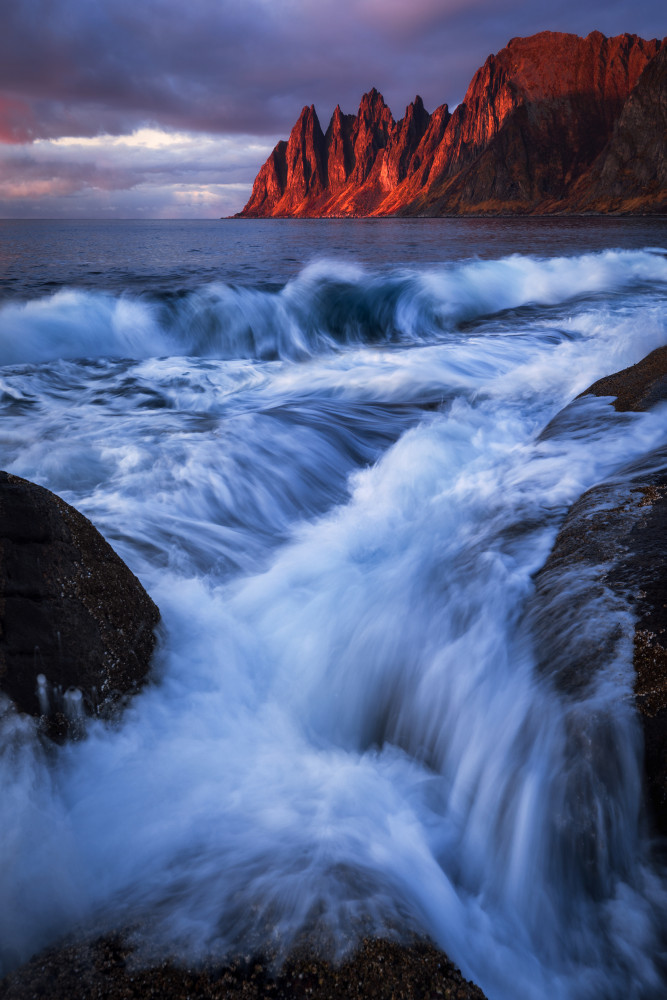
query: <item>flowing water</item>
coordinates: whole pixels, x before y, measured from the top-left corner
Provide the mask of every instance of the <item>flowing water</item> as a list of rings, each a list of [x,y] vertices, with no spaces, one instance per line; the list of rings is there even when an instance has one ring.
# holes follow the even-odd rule
[[[642,415],[616,415],[607,399],[583,400],[579,417],[557,435],[539,436],[551,417],[591,383],[667,343],[667,235],[663,221],[378,222],[2,223],[3,280],[0,307],[0,466],[55,490],[92,520],[145,584],[164,618],[153,677],[116,726],[90,720],[85,740],[46,753],[29,722],[6,715],[0,742],[0,953],[6,970],[69,930],[140,926],[154,948],[187,960],[263,948],[280,955],[304,935],[340,955],[363,933],[428,934],[495,1000],[663,997],[660,962],[667,911],[667,883],[656,862],[641,799],[641,742],[632,702],[631,617],[603,601],[596,620],[577,620],[583,634],[614,613],[624,632],[615,657],[583,693],[564,693],[537,664],[528,615],[533,583],[571,503],[589,487],[666,443],[667,407]]]

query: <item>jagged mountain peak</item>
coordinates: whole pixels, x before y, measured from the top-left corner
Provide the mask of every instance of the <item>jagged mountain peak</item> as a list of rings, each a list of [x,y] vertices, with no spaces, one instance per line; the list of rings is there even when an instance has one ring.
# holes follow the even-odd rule
[[[429,115],[418,94],[398,123],[375,86],[362,96],[357,115],[344,114],[338,104],[324,136],[313,105],[304,107],[287,143],[278,144],[256,178],[252,194],[241,216],[376,215],[399,214],[415,215],[566,212],[587,203],[583,186],[594,164],[611,142],[622,113],[642,74],[664,44],[627,33],[608,38],[596,30],[584,38],[570,33],[544,31],[532,36],[514,38],[496,54],[490,55],[473,76],[463,101],[451,113],[444,103]],[[647,133],[639,145],[648,157],[664,157],[664,135],[659,134],[660,109],[665,102],[665,73],[651,75],[652,97],[643,94],[640,111],[624,116],[623,149],[628,150],[628,129],[634,127]],[[633,199],[645,212],[665,203],[665,191],[654,184],[647,202],[634,188]],[[596,174],[596,206],[605,204],[600,188],[613,169],[609,166]],[[660,175],[660,164],[651,162],[632,176]],[[618,195],[619,178],[615,175],[615,210],[623,211],[623,198]],[[646,111],[652,99],[655,115]]]

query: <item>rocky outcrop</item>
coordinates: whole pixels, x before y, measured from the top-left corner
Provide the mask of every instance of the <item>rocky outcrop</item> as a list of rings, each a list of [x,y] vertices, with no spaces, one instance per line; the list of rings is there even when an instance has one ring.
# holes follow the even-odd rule
[[[614,128],[611,139],[591,168],[575,188],[570,203],[573,209],[592,212],[638,212],[651,211],[667,213],[667,45],[663,45],[657,55],[645,68],[623,108]]]
[[[222,968],[184,969],[169,962],[150,968],[139,968],[133,965],[131,948],[120,936],[111,936],[94,941],[49,951],[39,956],[0,983],[0,992],[6,1000],[25,1000],[38,996],[48,996],[50,1000],[72,1000],[77,997],[103,997],[107,1000],[140,999],[159,996],[163,1000],[181,1000],[184,996],[209,1000],[262,1000],[268,996],[278,1000],[366,1000],[369,996],[382,1000],[413,1000],[417,997],[449,997],[461,1000],[484,1000],[484,995],[478,987],[466,980],[444,954],[428,944],[402,945],[384,940],[364,940],[358,954],[338,967],[318,958],[305,957],[289,959],[280,971],[272,971],[269,963],[261,957],[234,962]]]
[[[375,211],[389,192],[414,171],[421,160],[413,158],[431,120],[419,97],[408,107],[404,118],[396,124],[380,93],[373,89],[363,96],[357,115],[344,115],[337,106],[324,136],[313,106],[303,109],[287,143],[282,142],[277,145],[255,180],[251,197],[242,214],[248,216],[368,215]]]
[[[287,142],[280,141],[262,167],[254,183],[251,197],[244,210],[246,215],[259,217],[273,215],[281,199],[286,188],[287,180],[287,163],[286,156]]]
[[[504,50],[490,57],[473,77],[464,99],[451,114],[445,104],[429,115],[418,96],[397,124],[377,90],[363,96],[357,116],[343,115],[338,106],[323,138],[313,107],[304,109],[287,145],[279,142],[259,174],[242,217],[489,214],[587,211],[662,210],[665,202],[664,120],[667,86],[662,42],[625,34],[610,39],[595,31],[585,38],[547,31],[528,38],[513,38]]]
[[[330,192],[337,193],[345,186],[351,173],[354,160],[352,135],[356,119],[354,115],[343,115],[339,105],[337,105],[328,127],[325,138],[328,188]]]
[[[583,494],[568,513],[548,560],[536,577],[535,619],[540,630],[541,658],[553,683],[565,692],[575,694],[595,682],[597,669],[612,662],[628,628],[623,623],[630,611],[634,620],[631,636],[635,680],[634,691],[644,739],[644,760],[647,795],[658,831],[667,836],[667,452],[663,448],[638,462],[612,481],[599,484]],[[594,383],[583,395],[614,396],[614,407],[618,412],[643,411],[667,400],[667,348],[660,348],[638,364]],[[547,435],[558,434],[559,424],[575,419],[578,405],[576,401],[547,428]],[[567,573],[568,585],[558,600],[559,583]]]
[[[146,678],[155,643],[154,629],[159,619],[159,611],[135,576],[85,517],[50,491],[6,472],[0,472],[0,690],[9,696],[18,710],[41,718],[46,733],[57,738],[76,733],[84,712],[108,717],[121,699],[138,687]]]
[[[448,130],[448,149],[440,149],[434,180],[409,209],[438,214],[446,210],[461,212],[483,210],[489,212],[555,210],[559,201],[566,197],[574,180],[588,169],[610,138],[615,122],[647,62],[655,56],[659,45],[628,34],[609,39],[595,31],[585,38],[556,32],[543,32],[529,38],[514,39],[496,56],[491,56],[474,77],[462,104],[456,109]]]
[[[599,380],[583,393],[579,398],[589,395],[601,397],[614,397],[613,401],[614,409],[618,412],[643,412],[649,410],[656,404],[667,401],[667,348],[659,348],[635,365]]]

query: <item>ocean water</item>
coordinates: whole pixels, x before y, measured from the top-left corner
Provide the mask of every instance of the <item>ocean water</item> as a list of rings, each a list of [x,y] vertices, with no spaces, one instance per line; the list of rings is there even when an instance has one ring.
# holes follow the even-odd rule
[[[45,752],[32,721],[6,715],[0,724],[0,956],[5,972],[66,933],[140,927],[139,955],[171,954],[188,962],[263,949],[279,957],[303,937],[340,956],[363,934],[428,935],[494,1000],[663,997],[667,883],[641,797],[641,739],[632,701],[631,614],[602,600],[593,620],[576,620],[583,636],[614,616],[624,632],[613,658],[584,692],[564,693],[538,663],[529,609],[534,584],[569,506],[584,490],[666,443],[667,407],[645,414],[616,415],[607,399],[585,399],[558,436],[540,436],[551,417],[596,379],[633,363],[667,341],[667,229],[664,220],[498,220],[125,222],[0,222],[0,467],[52,488],[91,519],[141,579],[163,614],[152,679],[115,726],[89,719],[85,740]]]

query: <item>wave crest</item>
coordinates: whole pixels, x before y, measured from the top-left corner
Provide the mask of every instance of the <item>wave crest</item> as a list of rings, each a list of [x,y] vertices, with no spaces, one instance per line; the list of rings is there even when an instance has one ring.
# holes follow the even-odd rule
[[[479,260],[422,271],[397,270],[375,274],[360,267],[324,260],[306,266],[296,278],[276,289],[214,283],[183,295],[175,294],[162,299],[67,289],[48,297],[21,303],[10,302],[0,308],[0,365],[35,363],[60,359],[115,357],[139,359],[168,356],[194,356],[217,359],[300,360],[348,345],[424,343],[453,333],[462,325],[503,311],[529,306],[551,306],[583,296],[623,289],[647,283],[667,284],[667,257],[649,249],[642,251],[618,251],[545,259],[516,255],[497,260]]]

